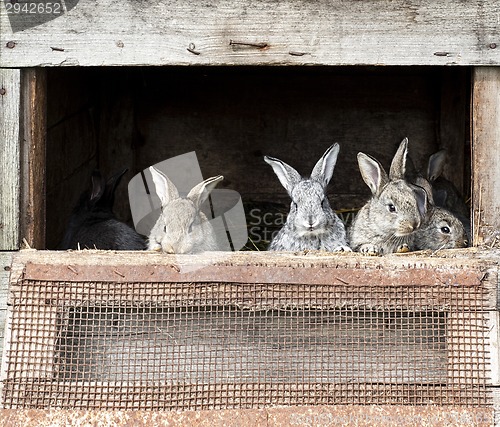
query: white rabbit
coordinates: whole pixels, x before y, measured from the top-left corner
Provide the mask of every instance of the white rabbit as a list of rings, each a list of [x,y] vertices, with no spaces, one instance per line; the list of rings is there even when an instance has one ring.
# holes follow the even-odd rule
[[[223,176],[217,176],[209,178],[193,187],[185,198],[180,197],[177,189],[167,176],[154,167],[149,167],[151,172],[156,191],[161,201],[161,213],[149,236],[148,249],[178,254],[193,253],[204,251],[212,251],[219,250],[215,231],[204,213],[200,210],[201,206],[218,183],[222,180]]]
[[[280,230],[270,244],[269,250],[297,251],[304,250],[351,251],[347,245],[345,228],[343,223],[332,209],[326,196],[326,188],[332,176],[339,152],[339,146],[336,142],[328,149],[314,167],[310,178],[306,179],[301,177],[299,173],[292,167],[278,159],[266,156],[264,160],[271,165],[279,180],[290,196],[292,201],[286,223]]]

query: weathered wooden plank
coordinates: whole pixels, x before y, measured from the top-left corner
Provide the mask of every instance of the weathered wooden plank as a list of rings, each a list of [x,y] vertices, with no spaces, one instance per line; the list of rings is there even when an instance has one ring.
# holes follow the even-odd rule
[[[40,264],[50,264],[68,266],[88,265],[103,266],[131,265],[144,266],[164,266],[171,269],[181,266],[187,267],[192,266],[209,265],[220,266],[225,265],[246,266],[251,265],[260,266],[311,267],[333,267],[369,269],[379,270],[399,268],[446,269],[488,269],[497,267],[500,250],[494,249],[474,248],[429,251],[423,251],[400,254],[389,254],[377,257],[371,257],[352,252],[338,253],[315,251],[287,252],[262,251],[246,252],[206,252],[193,255],[174,255],[149,251],[128,251],[80,250],[55,251],[23,250],[14,253],[14,265],[24,267],[27,263]]]
[[[9,13],[1,7],[2,28],[6,28],[0,38],[0,52],[4,66],[12,67],[96,65],[193,65],[250,64],[301,65],[320,64],[333,65],[362,64],[385,65],[450,65],[491,65],[500,63],[498,12],[496,0],[477,0],[465,2],[458,0],[435,1],[425,0],[409,3],[403,0],[388,2],[369,0],[353,2],[339,0],[315,2],[290,0],[277,3],[266,0],[236,2],[228,0],[206,3],[192,3],[181,0],[160,0],[153,2],[126,2],[119,5],[110,0],[89,0],[77,2],[64,2],[74,7],[64,13],[48,13],[44,11],[37,15]]]
[[[488,312],[489,339],[487,344],[490,357],[490,362],[491,384],[494,386],[500,386],[500,312],[496,311]]]
[[[153,425],[183,426],[194,425],[201,427],[225,427],[229,425],[236,427],[274,427],[307,426],[354,425],[360,427],[386,427],[392,425],[418,427],[431,425],[435,427],[464,426],[489,427],[493,425],[494,417],[492,408],[449,406],[358,405],[341,405],[325,406],[291,406],[260,409],[184,411],[141,411],[136,410],[120,411],[92,410],[30,410],[12,409],[0,411],[0,426],[5,427],[71,425],[106,425],[111,427],[124,426],[149,427]]]
[[[500,424],[500,388],[498,387],[492,387],[492,397],[494,412],[494,423],[492,424],[494,427],[498,427]]]
[[[0,252],[0,359],[1,359],[3,352],[5,333],[6,322],[7,314],[7,299],[9,284],[9,278],[11,266],[12,258],[13,254],[9,252]]]
[[[0,207],[0,250],[14,250],[19,249],[20,239],[20,176],[21,116],[21,71],[16,69],[0,69],[0,142],[1,146],[0,155],[0,192],[1,196]]]
[[[489,68],[475,68],[473,74],[473,100],[472,104],[473,148],[472,152],[473,212],[473,235],[474,245],[500,246],[500,197],[500,169],[499,165],[500,159],[500,68],[487,67]]]
[[[477,303],[494,311],[497,307],[497,288],[498,280],[497,265],[498,255],[496,251],[477,251],[473,248],[468,250],[449,250],[427,256],[423,253],[377,257],[368,257],[357,254],[329,254],[320,252],[304,254],[261,252],[236,252],[206,253],[193,256],[179,256],[145,252],[118,252],[89,250],[79,251],[21,251],[15,255],[11,280],[14,286],[22,286],[18,282],[24,271],[26,280],[37,282],[74,282],[76,287],[63,283],[62,290],[69,296],[79,288],[79,284],[88,283],[78,294],[99,292],[104,285],[121,297],[128,294],[127,283],[143,283],[143,296],[157,297],[156,283],[170,283],[175,286],[170,293],[174,298],[177,291],[189,294],[194,290],[191,285],[196,284],[212,289],[211,293],[237,291],[240,283],[255,284],[265,288],[265,284],[276,285],[284,290],[291,285],[302,286],[315,285],[319,296],[328,304],[328,287],[371,286],[375,283],[380,289],[387,288],[387,292],[394,292],[401,286],[411,287],[420,292],[429,287],[437,287],[446,293],[455,286],[470,287],[474,295],[479,285],[485,294]],[[471,297],[459,304],[469,304]]]
[[[46,72],[42,69],[27,69],[21,71],[23,122],[22,170],[21,218],[21,234],[31,248],[45,249],[45,203],[46,197],[45,192],[46,188],[45,184],[46,180],[45,176],[47,128],[46,121],[46,102],[47,98],[46,81]]]

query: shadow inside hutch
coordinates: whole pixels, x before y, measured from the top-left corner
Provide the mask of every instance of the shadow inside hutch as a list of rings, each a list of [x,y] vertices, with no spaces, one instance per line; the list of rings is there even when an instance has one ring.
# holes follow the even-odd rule
[[[247,217],[249,240],[247,249],[264,249],[273,232],[281,226],[288,212],[289,198],[270,167],[263,160],[264,155],[277,157],[293,166],[303,175],[308,175],[315,163],[333,142],[340,143],[340,152],[328,193],[332,205],[347,223],[370,195],[358,169],[356,155],[360,151],[371,154],[387,168],[400,141],[408,136],[410,154],[419,168],[424,169],[431,154],[443,148],[448,149],[449,161],[444,173],[469,198],[470,189],[470,141],[469,132],[470,72],[468,68],[410,67],[101,67],[95,68],[48,69],[47,199],[46,244],[48,249],[56,248],[63,235],[68,218],[82,191],[89,186],[91,172],[97,166],[106,177],[126,166],[128,171],[117,190],[115,211],[119,219],[132,224],[126,184],[133,176],[149,166],[184,153],[195,150],[204,178],[220,174],[225,177],[218,187],[231,189],[241,193]]]

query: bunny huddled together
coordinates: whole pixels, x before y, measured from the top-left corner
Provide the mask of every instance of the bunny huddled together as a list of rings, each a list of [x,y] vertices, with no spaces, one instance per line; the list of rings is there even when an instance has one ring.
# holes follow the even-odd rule
[[[468,246],[467,230],[471,228],[463,212],[467,210],[457,204],[460,199],[456,190],[448,180],[438,187],[435,183],[443,167],[441,157],[438,171],[430,167],[429,178],[425,178],[416,172],[408,153],[408,141],[406,137],[401,143],[392,161],[388,174],[376,159],[364,153],[358,153],[357,159],[362,178],[373,194],[365,205],[360,209],[346,233],[344,225],[333,211],[325,194],[326,187],[331,178],[339,150],[338,144],[332,145],[314,167],[310,178],[304,179],[292,168],[280,160],[267,157],[263,159],[269,163],[292,199],[289,216],[286,223],[271,242],[269,250],[307,250],[320,249],[330,251],[355,251],[370,255],[377,255],[426,249],[462,248]],[[436,160],[431,156],[430,165]]]
[[[468,208],[452,183],[441,176],[446,158],[444,150],[430,156],[425,175],[419,173],[408,153],[408,141],[405,137],[393,158],[388,173],[377,159],[360,151],[357,156],[358,166],[363,180],[371,191],[371,197],[357,213],[348,229],[332,208],[327,196],[327,187],[332,178],[340,148],[338,143],[331,145],[317,162],[308,178],[303,177],[290,165],[276,158],[264,156],[264,161],[270,165],[291,199],[290,209],[285,223],[272,240],[268,249],[274,251],[290,251],[319,250],[331,252],[357,251],[367,255],[378,255],[427,249],[435,250],[467,247],[470,240],[470,225]],[[106,182],[96,170],[92,175],[90,188],[83,193],[70,218],[60,249],[73,249],[150,250],[180,254],[219,250],[216,234],[211,222],[203,212],[201,207],[217,184],[224,179],[221,175],[209,178],[194,186],[185,197],[181,197],[176,187],[164,173],[154,167],[149,168],[156,193],[161,203],[160,214],[146,239],[132,228],[116,219],[112,211],[116,187],[126,170],[119,171]]]

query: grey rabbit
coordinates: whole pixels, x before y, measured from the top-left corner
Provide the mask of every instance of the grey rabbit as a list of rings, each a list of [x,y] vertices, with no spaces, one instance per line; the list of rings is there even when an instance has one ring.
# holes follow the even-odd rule
[[[418,230],[414,234],[414,249],[417,250],[429,249],[434,250],[446,249],[463,248],[468,246],[468,236],[462,223],[454,214],[443,208],[435,206],[429,206],[428,213],[426,219]]]
[[[289,213],[286,222],[273,239],[268,250],[298,251],[303,250],[351,251],[347,245],[345,228],[343,223],[332,209],[326,195],[326,189],[331,179],[340,148],[336,143],[329,147],[313,168],[310,178],[303,178],[293,167],[278,159],[266,156],[263,159],[272,167],[279,180],[288,193],[292,200]]]
[[[193,253],[205,251],[215,251],[219,250],[216,234],[213,227],[201,210],[201,206],[218,183],[223,179],[221,175],[209,178],[198,184],[190,190],[186,197],[181,197],[176,187],[167,176],[153,166],[149,168],[151,173],[156,192],[161,202],[161,213],[150,233],[149,238],[148,249],[179,254]]]
[[[459,191],[452,182],[442,176],[443,171],[447,160],[447,153],[444,149],[435,153],[429,157],[427,168],[427,179],[432,187],[433,197],[435,205],[445,208],[456,216],[463,224],[469,237],[471,228],[470,221],[470,211]]]
[[[58,249],[80,249],[125,250],[142,250],[146,249],[145,239],[129,226],[116,218],[113,212],[114,196],[116,188],[127,169],[123,169],[105,181],[98,169],[92,173],[90,188],[82,193],[79,200],[72,213],[63,239]]]
[[[388,176],[381,164],[374,158],[362,152],[358,153],[358,164],[363,179],[372,192],[372,197],[358,212],[349,229],[350,244],[352,249],[370,255],[377,255],[396,252],[404,252],[412,250],[413,238],[412,233],[419,228],[427,213],[427,195],[424,189],[405,180],[406,163],[408,151],[408,141],[406,137],[401,143],[391,163],[389,174]]]

